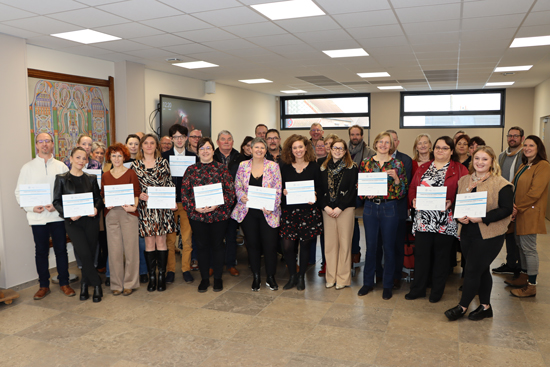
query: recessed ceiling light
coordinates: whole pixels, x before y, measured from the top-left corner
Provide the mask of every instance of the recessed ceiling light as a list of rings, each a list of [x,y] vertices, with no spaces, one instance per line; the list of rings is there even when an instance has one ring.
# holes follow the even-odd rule
[[[239,80],[239,81],[244,83],[251,84],[268,83],[272,83],[272,81],[265,79],[259,78],[261,79],[257,79]]]
[[[311,0],[294,0],[290,1],[284,1],[271,3],[252,5],[250,6],[265,16],[272,20],[276,20],[296,18],[325,15],[325,13]]]
[[[368,78],[385,77],[389,77],[390,75],[389,73],[385,72],[376,72],[372,73],[357,73],[357,75],[363,78]]]
[[[120,40],[121,38],[88,29],[84,29],[86,30],[75,31],[55,34],[51,34],[51,36],[61,38],[80,43],[87,44],[97,43],[111,41],[116,40]]]
[[[526,71],[531,69],[533,65],[525,65],[523,66],[517,66],[503,67],[499,67],[495,68],[494,72],[503,72],[522,71]]]
[[[193,62],[189,62],[177,63],[171,65],[189,69],[208,68],[213,67],[218,67],[219,65],[214,64],[203,61],[195,61]]]
[[[400,90],[404,88],[401,86],[380,86],[376,88],[379,88],[377,89],[384,90]]]
[[[302,90],[283,90],[280,92],[288,94],[299,93],[307,93],[306,91]]]
[[[548,36],[529,37],[515,38],[514,40],[510,46],[510,48],[523,47],[542,46],[546,45],[550,45],[550,35]]]
[[[363,49],[362,48],[359,48],[355,49],[351,49],[333,50],[321,51],[332,58],[353,57],[365,56],[369,56],[367,52]]]
[[[493,86],[507,86],[512,85],[516,82],[490,82],[485,84],[486,87]]]

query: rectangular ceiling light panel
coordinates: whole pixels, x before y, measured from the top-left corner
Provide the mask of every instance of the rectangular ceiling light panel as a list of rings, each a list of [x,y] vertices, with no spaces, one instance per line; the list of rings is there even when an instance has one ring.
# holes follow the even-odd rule
[[[517,66],[503,67],[499,67],[495,68],[494,72],[505,72],[522,71],[526,71],[531,69],[533,65],[525,65],[523,66]]]
[[[514,84],[516,82],[490,82],[485,84],[486,87],[495,86],[509,86]]]
[[[524,47],[528,47],[541,46],[550,45],[550,35],[547,36],[531,37],[529,37],[515,38],[511,45],[510,44],[510,48]]]
[[[290,1],[285,1],[263,4],[251,5],[251,7],[265,16],[272,20],[277,20],[298,18],[315,16],[326,15],[312,0],[292,0]]]
[[[401,86],[380,86],[376,88],[379,88],[377,89],[384,90],[400,90],[404,88]]]
[[[70,32],[51,34],[52,36],[68,40],[85,44],[90,44],[111,41],[116,40],[120,40],[121,38],[88,29],[83,30]]]
[[[218,67],[219,65],[214,64],[203,61],[195,61],[193,62],[175,63],[174,66],[190,69],[206,68],[213,67]]]
[[[260,78],[261,79],[257,79],[239,80],[239,81],[244,83],[251,84],[269,83],[272,83],[272,81],[266,79]]]
[[[333,58],[356,57],[365,56],[369,56],[367,52],[363,49],[361,48],[357,48],[355,49],[351,49],[333,50],[321,51],[330,57]]]
[[[281,92],[283,93],[290,94],[303,93],[307,93],[306,91],[302,90],[282,90]]]
[[[375,72],[373,73],[357,73],[357,75],[363,78],[369,78],[386,77],[390,77],[390,74],[386,72]]]

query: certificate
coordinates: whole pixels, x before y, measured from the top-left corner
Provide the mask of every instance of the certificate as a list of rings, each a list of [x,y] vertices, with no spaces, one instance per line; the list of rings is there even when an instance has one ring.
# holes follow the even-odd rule
[[[111,207],[127,205],[135,205],[134,193],[133,184],[122,184],[120,185],[107,185],[104,187],[105,203],[105,207]]]
[[[50,184],[31,184],[25,185],[23,184],[19,186],[19,195],[20,207],[31,207],[48,205],[52,203],[51,196],[51,189]]]
[[[461,218],[465,216],[471,217],[473,218],[478,217],[482,218],[486,216],[487,196],[487,191],[470,193],[461,194],[457,194],[455,204],[454,218]]]
[[[190,156],[178,156],[171,155],[169,158],[170,169],[172,177],[183,177],[186,170],[189,166],[196,163],[196,157]]]
[[[147,190],[148,197],[147,204],[147,209],[172,209],[176,207],[176,198],[175,187],[148,187]]]
[[[76,194],[62,195],[64,218],[68,218],[78,216],[94,215],[94,208],[93,193],[87,192],[88,193]]]
[[[100,169],[83,169],[82,171],[89,174],[94,175],[96,175],[98,183],[99,188],[101,188],[101,182],[102,170]]]
[[[269,211],[273,211],[275,207],[276,192],[276,188],[266,188],[255,186],[249,186],[247,196],[249,201],[245,204],[249,208],[260,209],[260,210],[264,208]]]
[[[222,187],[221,183],[217,183],[208,185],[193,187],[196,208],[203,208],[209,206],[224,205],[224,200]]]
[[[384,196],[388,195],[388,176],[386,172],[374,172],[372,173],[359,173],[358,182],[358,195],[363,196]]]
[[[129,169],[131,169],[132,163],[134,162],[126,162],[122,164],[124,165],[123,166]]]
[[[307,180],[305,181],[294,181],[285,183],[285,187],[287,191],[286,200],[287,205],[301,204],[305,204],[316,201],[315,193],[314,180]]]
[[[416,207],[417,210],[445,210],[446,204],[446,199],[447,187],[435,187],[417,186]]]

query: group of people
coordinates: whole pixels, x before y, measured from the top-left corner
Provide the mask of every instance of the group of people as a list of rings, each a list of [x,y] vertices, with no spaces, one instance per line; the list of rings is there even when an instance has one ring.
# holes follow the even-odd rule
[[[36,262],[40,285],[34,299],[42,299],[50,292],[47,256],[51,236],[56,258],[61,289],[68,297],[76,294],[69,286],[65,233],[69,235],[82,273],[80,300],[89,299],[88,287],[93,286],[93,302],[100,302],[103,293],[97,269],[102,267],[101,258],[108,259],[107,273],[112,294],[130,295],[145,280],[148,291],[162,291],[174,280],[177,233],[181,237],[182,275],[187,283],[195,281],[190,271],[198,266],[201,278],[197,291],[207,292],[213,275],[213,291],[221,291],[223,267],[236,277],[236,238],[239,224],[244,234],[252,278],[251,290],[261,289],[261,258],[265,264],[265,286],[272,290],[278,290],[276,278],[277,252],[282,252],[290,278],[282,289],[305,290],[307,265],[315,262],[316,238],[321,237],[322,267],[318,274],[325,276],[326,288],[342,289],[351,285],[351,264],[360,261],[359,228],[354,209],[362,206],[366,246],[363,284],[357,295],[365,296],[382,283],[382,299],[392,299],[393,291],[401,286],[407,218],[412,218],[412,232],[415,236],[415,270],[407,300],[425,297],[427,288],[431,288],[429,302],[437,302],[442,298],[448,276],[456,262],[456,247],[462,252],[464,284],[460,304],[444,313],[451,321],[462,317],[477,293],[481,305],[467,316],[474,321],[493,316],[490,300],[492,281],[490,266],[499,253],[506,238],[507,262],[492,271],[498,274],[509,273],[514,276],[506,281],[515,297],[535,296],[538,265],[536,235],[546,233],[544,220],[550,177],[550,167],[543,142],[535,135],[526,136],[520,127],[511,127],[507,133],[508,149],[498,156],[479,136],[471,138],[461,130],[454,137],[442,136],[433,142],[428,134],[419,134],[413,143],[412,158],[398,150],[400,143],[397,132],[389,129],[375,136],[372,149],[364,142],[362,126],[354,125],[348,129],[349,141],[332,134],[325,137],[322,125],[311,125],[310,138],[294,133],[282,143],[279,131],[260,124],[255,128],[255,137],[247,136],[237,152],[231,132],[224,130],[217,135],[216,146],[211,139],[178,124],[169,129],[169,144],[162,144],[154,134],[129,135],[125,144],[116,143],[108,148],[85,135],[81,136],[65,164],[53,158],[53,137],[46,132],[36,135],[37,157],[22,168],[15,193],[19,201],[19,184],[49,183],[52,188],[52,205],[25,207],[36,245]],[[456,194],[487,191],[486,216],[454,218]],[[88,216],[64,218],[63,194],[93,193],[94,213]],[[417,187],[446,187],[445,210],[416,210]],[[358,173],[387,173],[387,195],[358,196]],[[105,185],[132,184],[135,201],[126,205],[104,207]],[[148,209],[149,187],[175,187],[175,207],[167,209]],[[221,183],[224,204],[196,207],[196,187]],[[275,203],[273,208],[251,208],[247,205],[251,186],[274,189]],[[187,156],[195,159],[182,176],[172,176],[169,156]],[[295,184],[310,184],[312,194],[298,203],[287,199]],[[94,175],[86,173],[86,169],[102,169],[101,190]]]

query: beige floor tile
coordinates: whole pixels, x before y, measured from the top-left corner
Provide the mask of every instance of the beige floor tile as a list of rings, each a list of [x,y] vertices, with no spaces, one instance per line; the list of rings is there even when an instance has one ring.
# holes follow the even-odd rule
[[[537,277],[537,281],[539,285],[537,285],[537,292],[536,296],[533,297],[521,298],[521,302],[543,304],[550,305],[550,281],[544,285],[546,283],[544,283],[538,278]]]
[[[51,317],[60,314],[61,311],[40,307],[21,304],[16,307],[12,307],[0,313],[0,332],[4,334],[14,334]]]
[[[259,294],[273,298],[273,299],[279,297],[282,293],[282,287],[287,280],[282,280],[275,278],[279,286],[279,290],[275,291],[270,290],[265,284],[265,277],[260,278],[262,281],[260,289],[257,293],[251,290],[252,280],[253,280],[252,276],[248,276],[250,277],[241,278],[239,283],[229,289],[233,292],[238,292],[255,295]]]
[[[197,284],[187,285],[186,284],[175,287],[169,291],[161,292],[155,292],[156,296],[151,299],[156,302],[163,303],[170,303],[182,305],[184,306],[198,308],[203,306],[210,302],[222,294],[224,292],[213,292],[211,286],[206,293],[199,293],[197,289],[198,284],[195,280]]]
[[[18,336],[41,341],[64,347],[81,336],[101,326],[107,321],[104,320],[65,312],[51,317],[37,324],[31,326],[17,333]]]
[[[342,304],[333,304],[319,323],[322,325],[326,325],[347,328],[352,328],[365,330],[382,331],[386,331],[389,322],[392,314],[392,310],[377,308],[354,306]]]
[[[38,367],[41,356],[48,353],[48,351],[52,349],[52,345],[44,342],[29,339],[16,336],[9,336],[1,340],[0,365],[3,366],[16,367],[32,364]]]
[[[326,289],[326,283],[323,277],[322,281],[317,280],[306,283],[306,287],[304,291],[299,291],[295,288],[288,290],[282,292],[281,297],[293,298],[300,299],[307,299],[320,301],[333,302],[339,297],[339,293],[344,290],[338,290],[338,291],[334,288]]]
[[[339,303],[351,305],[370,307],[381,308],[393,309],[396,305],[398,296],[394,296],[389,300],[384,300],[382,297],[382,289],[375,288],[372,292],[364,296],[358,296],[357,293],[361,287],[350,287],[339,291],[339,296],[334,303]]]
[[[521,323],[515,322],[503,322],[505,321],[496,322],[492,319],[485,319],[477,322],[468,320],[458,323],[459,329],[459,341],[462,343],[468,343],[479,344],[531,351],[537,351],[537,342],[529,324],[525,322]]]
[[[63,294],[60,289],[59,286],[51,284],[51,293],[47,296],[41,300],[36,301],[32,299],[32,296],[25,299],[25,298],[20,297],[25,304],[35,306],[53,309],[61,311],[72,311],[80,305],[79,296],[79,288],[72,288],[76,291],[76,296],[72,297],[68,297]],[[73,287],[73,284],[70,286]]]
[[[337,359],[367,363],[372,363],[377,355],[384,333],[367,330],[349,329],[322,325],[318,325],[304,342],[299,351],[301,353],[324,358]]]
[[[61,367],[59,366],[68,367],[95,366],[109,367],[112,366],[117,362],[118,358],[114,358],[111,356],[94,353],[81,349],[78,350],[66,347],[59,348],[50,344],[50,349],[43,354],[38,358],[28,364],[27,367]]]
[[[277,349],[282,350],[296,352],[306,338],[314,328],[315,325],[296,322],[273,319],[257,316],[252,319],[239,331],[235,335],[231,340],[234,342],[246,344],[256,347],[263,348]]]
[[[142,364],[131,361],[125,360],[121,360],[112,365],[112,367],[147,367],[147,365],[146,364]]]
[[[523,299],[521,305],[525,313],[526,318],[531,325],[549,325],[550,328],[550,305],[546,304],[542,304],[531,302],[523,302]]]
[[[400,335],[405,336],[414,335],[420,338],[424,338],[454,341],[458,341],[458,323],[448,321],[444,314],[436,315],[424,312],[410,311],[394,310],[387,329],[387,335]]]
[[[253,346],[235,342],[228,341],[222,348],[216,351],[201,364],[201,367],[240,366],[271,367],[286,366],[294,354],[278,350],[259,348]]]
[[[204,308],[221,311],[238,313],[253,316],[258,314],[262,310],[271,302],[272,298],[264,295],[255,295],[229,291],[224,293],[204,306],[202,307]]]
[[[459,347],[460,359],[460,367],[475,367],[482,366],[486,367],[517,366],[541,367],[546,366],[541,355],[538,351],[528,351],[524,350],[520,352],[516,349],[467,343],[460,343]]]
[[[277,319],[307,323],[317,324],[322,318],[331,306],[331,303],[312,300],[288,298],[284,297],[280,297],[276,299],[262,311],[259,315],[263,317],[267,317]]]
[[[187,316],[170,321],[168,329],[182,333],[216,339],[231,339],[246,323],[252,319],[252,316],[245,315],[237,313],[230,313],[222,311],[206,309],[197,309],[196,311],[189,314]]]
[[[138,307],[142,306],[143,301],[129,296],[121,296],[123,295],[116,296],[110,295],[110,296],[102,298],[102,301],[98,303],[94,303],[91,298],[86,301],[80,302],[81,304],[71,312],[81,315],[98,318],[106,320],[115,320],[122,319],[133,314]]]
[[[408,366],[446,366],[444,367],[458,366],[459,359],[458,348],[458,343],[454,341],[438,339],[430,339],[419,337],[414,333],[407,336],[394,334],[386,334],[383,341],[380,346],[379,351],[374,364],[378,366],[393,366],[397,367]]]
[[[355,367],[358,365],[353,362],[322,357],[318,357],[309,355],[300,354],[294,356],[290,361],[286,367]]]
[[[397,297],[395,309],[397,310],[404,311],[413,310],[421,312],[426,312],[440,315],[450,308],[454,307],[458,304],[458,300],[450,297],[443,297],[439,302],[435,303],[430,303],[428,297],[415,299],[416,300],[405,300],[404,295],[400,297]]]
[[[183,320],[189,315],[197,311],[197,309],[176,304],[168,303],[163,303],[151,301],[140,302],[140,306],[133,309],[131,313],[128,313],[117,319],[117,321],[147,327],[166,330],[171,329],[173,325],[179,324]]]

